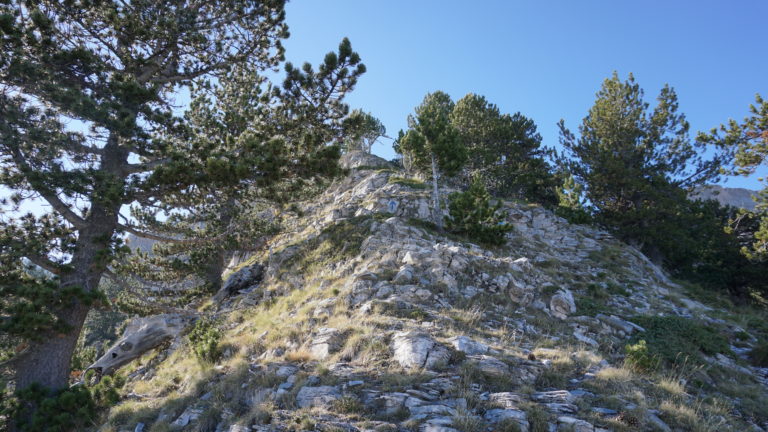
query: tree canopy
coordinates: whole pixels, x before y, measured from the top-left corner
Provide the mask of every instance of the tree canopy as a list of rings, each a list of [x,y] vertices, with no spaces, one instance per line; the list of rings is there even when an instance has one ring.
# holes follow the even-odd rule
[[[526,117],[519,112],[512,114],[502,114],[497,106],[487,101],[485,97],[471,93],[458,100],[450,113],[451,124],[455,127],[470,156],[464,169],[466,179],[476,179],[484,184],[493,195],[519,199],[528,199],[547,204],[552,204],[556,202],[554,178],[545,159],[546,152],[541,146],[542,139],[533,120]]]
[[[655,259],[660,260],[676,246],[671,240],[681,203],[686,203],[688,190],[717,178],[722,160],[719,156],[707,161],[703,157],[705,144],[689,139],[689,125],[683,114],[678,113],[677,95],[671,87],[665,85],[657,98],[657,105],[651,110],[642,90],[631,75],[623,83],[615,72],[612,77],[604,81],[594,104],[580,125],[578,138],[560,122],[562,144],[568,157],[561,160],[566,172],[572,173],[577,181],[584,186],[587,199],[594,208],[597,221],[617,233],[622,239],[640,247]]]
[[[252,70],[274,69],[283,59],[282,39],[288,36],[283,0],[251,1],[135,1],[8,1],[0,7],[0,184],[13,191],[8,210],[3,216],[0,249],[5,272],[13,277],[2,281],[4,307],[13,304],[17,313],[3,322],[2,329],[10,339],[31,336],[14,323],[35,322],[37,339],[25,339],[13,364],[18,388],[34,382],[59,389],[67,384],[70,356],[107,264],[122,250],[121,233],[134,230],[129,221],[119,218],[122,206],[154,207],[199,185],[232,185],[251,175],[246,165],[255,158],[270,159],[256,136],[250,136],[240,155],[207,154],[210,148],[205,140],[196,140],[186,121],[175,112],[174,96],[182,86],[200,90],[225,75],[236,65],[246,65]],[[23,262],[32,262],[54,275],[51,279],[27,278],[22,271]],[[16,217],[25,202],[44,202],[47,213]],[[317,76],[291,69],[288,78],[315,80]],[[313,114],[316,107],[297,106]],[[287,94],[299,89],[285,88]],[[310,127],[307,138],[315,134]]]
[[[183,193],[169,196],[151,208],[133,207],[133,217],[143,225],[143,232],[133,231],[138,235],[158,241],[151,254],[138,250],[127,265],[120,266],[124,275],[139,276],[143,282],[166,284],[179,282],[195,275],[204,293],[220,289],[222,274],[233,255],[257,249],[266,234],[273,232],[279,222],[272,209],[307,196],[327,179],[340,173],[338,147],[327,144],[340,142],[348,108],[341,101],[365,70],[348,39],[343,39],[337,53],[328,54],[319,70],[306,65],[299,73],[291,72],[281,86],[274,86],[255,71],[236,66],[213,90],[196,93],[186,117],[192,130],[191,138],[209,150],[197,156],[209,159],[216,155],[223,157],[259,156],[241,159],[241,182],[223,187],[215,184],[196,185]],[[149,308],[156,307],[159,300],[155,298]],[[296,70],[287,65],[289,71]]]
[[[760,166],[768,166],[768,101],[757,95],[755,104],[750,106],[750,115],[740,123],[732,119],[727,124],[713,130],[708,134],[703,133],[699,135],[698,140],[705,143],[715,144],[722,148],[732,155],[733,164],[726,169],[726,173],[740,175],[753,175]],[[743,253],[750,258],[764,260],[768,258],[768,178],[761,178],[765,185],[756,198],[757,205],[754,212],[742,211],[730,221],[734,229],[739,229],[739,225],[746,225],[755,220],[759,220],[759,225],[753,232],[751,245],[744,245]]]

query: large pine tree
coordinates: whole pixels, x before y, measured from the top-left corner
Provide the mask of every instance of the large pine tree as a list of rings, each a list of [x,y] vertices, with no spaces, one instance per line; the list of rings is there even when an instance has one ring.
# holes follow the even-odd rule
[[[578,139],[560,122],[562,144],[568,157],[562,161],[566,168],[586,190],[586,197],[594,208],[596,220],[616,233],[622,239],[641,248],[657,261],[661,261],[668,252],[680,247],[680,213],[691,188],[716,178],[721,159],[703,160],[704,144],[690,141],[688,133],[689,126],[684,116],[678,112],[677,96],[672,88],[665,86],[658,95],[656,107],[651,110],[643,98],[644,94],[632,75],[623,83],[615,72],[612,77],[604,81],[594,104],[580,126]]]
[[[184,121],[175,114],[174,96],[182,86],[202,86],[239,63],[258,69],[274,68],[284,57],[280,41],[288,35],[284,20],[284,0],[148,1],[14,1],[0,5],[0,183],[13,192],[10,211],[3,215],[0,248],[3,309],[13,313],[3,315],[1,327],[7,337],[18,338],[18,354],[13,361],[17,389],[35,382],[58,389],[67,385],[71,355],[103,273],[117,250],[126,224],[119,219],[121,208],[128,205],[149,206],[196,185],[227,184],[239,181],[238,158],[215,157],[209,160],[199,156],[208,149],[184,138],[190,136]],[[30,261],[55,275],[50,280],[33,277],[22,267]],[[42,212],[21,217],[15,216],[27,201],[38,205]]]
[[[127,285],[186,292],[193,288],[203,288],[202,293],[218,291],[222,284],[221,275],[234,254],[249,252],[260,245],[260,239],[273,230],[279,221],[270,219],[276,209],[302,198],[342,170],[338,167],[339,148],[330,144],[342,141],[342,126],[349,108],[341,102],[365,70],[348,39],[343,39],[337,53],[330,52],[317,70],[307,64],[299,71],[287,64],[288,75],[281,86],[274,86],[255,71],[236,67],[211,91],[200,92],[195,98],[187,115],[192,131],[192,139],[209,150],[197,155],[207,160],[234,155],[255,156],[239,158],[240,182],[222,186],[208,184],[196,185],[179,194],[170,195],[150,208],[134,208],[134,216],[146,228],[131,231],[136,235],[157,241],[151,254],[138,251],[127,264],[120,266],[122,275],[137,276],[149,284],[131,283]],[[174,296],[165,295],[163,300],[174,300]],[[196,280],[178,283],[196,275]],[[150,311],[158,305],[146,304]]]
[[[451,123],[456,129],[469,154],[469,158],[464,168],[465,179],[475,179],[481,182],[493,195],[521,199],[528,199],[547,204],[555,204],[557,199],[555,192],[555,180],[545,159],[545,152],[541,145],[542,138],[533,120],[526,117],[518,112],[514,114],[502,114],[497,106],[489,102],[482,96],[471,93],[458,100],[450,115]]]

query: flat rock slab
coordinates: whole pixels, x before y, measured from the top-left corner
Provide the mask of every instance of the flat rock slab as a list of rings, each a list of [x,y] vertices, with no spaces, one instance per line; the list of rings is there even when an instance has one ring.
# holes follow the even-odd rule
[[[305,386],[300,389],[296,398],[297,404],[300,408],[319,407],[327,408],[337,400],[341,398],[341,394],[337,387],[329,386],[319,386],[315,387]]]
[[[397,332],[393,337],[393,349],[394,359],[402,366],[406,368],[423,368],[430,369],[438,364],[446,362],[449,357],[448,350],[425,333],[415,331]]]

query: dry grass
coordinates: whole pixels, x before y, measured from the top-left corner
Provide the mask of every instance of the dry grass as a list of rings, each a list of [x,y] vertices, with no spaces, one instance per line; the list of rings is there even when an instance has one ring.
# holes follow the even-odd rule
[[[286,361],[298,363],[307,363],[313,360],[314,358],[311,352],[307,350],[302,349],[297,350],[286,353],[284,357]]]

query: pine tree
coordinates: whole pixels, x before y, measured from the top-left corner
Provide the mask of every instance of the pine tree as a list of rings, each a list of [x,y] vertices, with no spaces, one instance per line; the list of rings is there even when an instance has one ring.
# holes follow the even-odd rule
[[[750,106],[751,115],[746,117],[741,124],[734,120],[730,120],[728,124],[712,130],[709,134],[702,133],[697,137],[700,142],[711,144],[715,144],[726,151],[733,165],[726,170],[729,174],[742,175],[753,175],[761,166],[768,166],[768,101],[757,95],[755,104]],[[764,260],[768,258],[768,177],[759,179],[766,184],[755,198],[757,204],[754,212],[742,211],[731,220],[730,224],[732,229],[739,229],[741,224],[748,225],[750,221],[759,220],[759,226],[753,230],[752,243],[743,247],[743,252],[748,258]]]
[[[193,132],[192,139],[209,149],[202,157],[254,154],[262,157],[243,161],[245,166],[237,168],[250,174],[240,176],[241,182],[223,187],[196,186],[181,195],[174,195],[148,209],[134,208],[133,216],[145,226],[144,232],[133,231],[138,235],[156,240],[152,253],[138,251],[126,265],[121,266],[122,274],[140,278],[141,283],[128,286],[163,289],[170,294],[180,290],[188,295],[196,287],[202,293],[217,292],[222,284],[221,275],[235,253],[246,253],[260,246],[265,235],[273,233],[278,222],[273,214],[287,203],[307,196],[326,180],[340,173],[338,148],[328,144],[341,142],[347,106],[341,102],[365,70],[348,39],[343,39],[337,53],[330,53],[317,71],[307,65],[298,73],[290,72],[281,88],[273,86],[256,72],[235,67],[212,91],[201,92],[193,101],[188,116]],[[179,302],[178,295],[163,295],[165,301]],[[144,306],[151,310],[158,304]],[[291,65],[287,65],[288,71],[295,71]]]
[[[690,141],[688,134],[689,126],[683,115],[678,113],[677,96],[672,88],[664,86],[657,99],[657,105],[652,111],[643,99],[643,92],[632,75],[623,83],[615,72],[612,77],[604,81],[595,102],[579,128],[580,135],[577,139],[560,121],[561,141],[569,158],[560,160],[566,168],[586,190],[586,197],[594,208],[596,220],[613,231],[622,239],[639,247],[657,261],[661,261],[667,253],[678,246],[676,239],[678,227],[675,222],[690,189],[717,177],[721,159],[717,157],[707,161],[702,158],[704,144]]]
[[[365,112],[359,109],[356,109],[349,113],[348,117],[344,120],[343,129],[343,147],[345,152],[354,151],[362,151],[366,153],[370,153],[373,145],[379,138],[386,136],[386,129],[380,120],[375,117],[370,113]]]
[[[58,389],[67,385],[70,359],[86,315],[97,297],[97,288],[108,264],[121,249],[121,233],[131,228],[118,219],[123,205],[150,206],[200,185],[226,185],[240,182],[244,162],[260,156],[248,153],[232,157],[201,157],[208,149],[191,139],[184,120],[174,113],[173,96],[182,87],[202,88],[238,63],[260,70],[276,67],[283,58],[281,39],[287,37],[283,0],[186,2],[182,1],[7,1],[0,6],[0,184],[14,192],[3,217],[0,244],[2,272],[10,277],[2,280],[4,308],[12,304],[14,315],[3,317],[2,330],[19,341],[19,353],[12,362],[17,389],[35,382]],[[23,271],[21,258],[49,271],[54,277],[43,281]],[[47,214],[17,217],[22,204],[41,201]],[[179,149],[177,142],[189,142]]]
[[[409,159],[409,164],[416,170],[423,173],[431,173],[432,179],[432,193],[434,220],[441,230],[443,225],[443,217],[440,202],[438,186],[440,175],[454,176],[459,173],[468,156],[466,148],[460,139],[458,132],[451,124],[450,117],[454,104],[449,95],[440,91],[426,95],[422,103],[416,107],[414,115],[408,117],[409,129],[406,133],[400,132],[399,136],[395,143],[395,150]]]
[[[502,245],[505,240],[505,234],[513,229],[512,225],[507,223],[504,216],[501,212],[502,202],[498,201],[492,205],[490,194],[479,180],[473,180],[466,192],[453,192],[449,197],[449,217],[445,217],[447,229],[452,232],[467,235],[471,240],[490,245]]]
[[[469,158],[463,171],[465,180],[478,178],[493,195],[519,199],[530,199],[546,204],[556,204],[557,200],[555,193],[556,185],[547,163],[544,159],[545,152],[541,147],[542,139],[534,122],[520,113],[511,114],[502,114],[497,106],[487,101],[485,97],[470,93],[457,102],[451,113],[451,123],[458,131],[462,141],[468,150]]]

